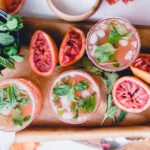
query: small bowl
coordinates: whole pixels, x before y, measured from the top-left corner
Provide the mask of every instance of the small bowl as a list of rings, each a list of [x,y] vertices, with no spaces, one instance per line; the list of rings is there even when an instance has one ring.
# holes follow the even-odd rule
[[[47,0],[47,2],[51,10],[58,16],[63,19],[67,21],[74,22],[85,20],[95,13],[97,9],[98,9],[100,5],[102,0],[92,0],[91,2],[91,0],[87,3],[87,0],[81,0],[80,3],[77,4],[77,1],[73,0],[68,0],[66,4],[66,0]],[[85,10],[82,9],[84,9],[83,6],[86,6],[87,6],[87,8],[85,7]],[[79,8],[74,8],[77,6]],[[90,4],[88,5],[87,5],[88,3]],[[68,4],[69,3],[71,4]],[[85,5],[84,4],[85,2]]]

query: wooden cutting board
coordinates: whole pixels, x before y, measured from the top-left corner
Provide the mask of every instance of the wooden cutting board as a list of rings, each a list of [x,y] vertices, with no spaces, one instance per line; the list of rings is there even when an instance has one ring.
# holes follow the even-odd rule
[[[42,30],[46,32],[52,36],[58,47],[59,47],[62,40],[67,30],[71,26],[75,26],[81,28],[86,34],[95,22],[70,23],[59,20],[46,19],[36,18],[31,18],[23,17],[24,24],[24,28],[21,34],[21,39],[22,43],[21,54],[25,55],[23,62],[17,63],[15,65],[17,69],[13,70],[6,69],[2,72],[4,76],[0,78],[1,81],[7,78],[12,78],[21,77],[26,78],[35,82],[40,88],[42,92],[44,97],[43,102],[43,108],[40,114],[27,129],[24,130],[17,133],[17,138],[15,139],[19,142],[29,141],[38,141],[52,139],[76,139],[93,138],[107,136],[117,136],[128,133],[133,130],[136,135],[140,133],[140,134],[145,136],[145,133],[150,131],[150,127],[146,126],[132,127],[135,125],[145,125],[149,123],[150,117],[150,109],[142,113],[138,114],[128,114],[123,122],[117,125],[119,127],[113,127],[112,121],[113,120],[109,119],[105,122],[105,126],[109,126],[109,128],[104,127],[100,127],[100,123],[103,118],[106,106],[106,94],[106,89],[99,76],[97,79],[100,85],[103,94],[102,96],[101,103],[99,109],[92,119],[87,122],[83,124],[77,125],[70,125],[58,120],[53,113],[49,106],[47,92],[50,84],[57,75],[62,72],[66,70],[72,69],[72,67],[67,67],[59,69],[58,71],[54,73],[49,77],[42,77],[34,73],[30,67],[28,60],[29,48],[30,40],[33,33],[37,30]],[[150,53],[150,27],[146,26],[136,26],[140,35],[142,44],[142,52]],[[128,127],[121,127],[119,126],[130,126]],[[135,135],[132,132],[131,135]]]

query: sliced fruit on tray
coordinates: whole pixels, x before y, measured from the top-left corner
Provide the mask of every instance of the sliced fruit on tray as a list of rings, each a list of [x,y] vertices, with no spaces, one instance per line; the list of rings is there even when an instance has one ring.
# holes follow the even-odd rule
[[[72,28],[69,28],[66,34],[60,47],[59,56],[59,61],[61,66],[67,66],[73,64],[79,60],[83,55],[85,51],[86,42],[85,37],[85,36],[84,32],[79,29],[75,27],[70,27]]]
[[[24,3],[24,0],[1,0],[0,4],[0,8],[7,12],[8,13],[15,14],[19,12],[22,7]]]
[[[139,113],[146,110],[150,105],[150,87],[146,84],[137,78],[135,77],[130,76],[126,76],[117,80],[113,87],[113,89],[112,94],[114,103],[121,109],[127,112],[135,113]]]
[[[58,61],[58,52],[57,47],[53,39],[49,35],[44,32],[40,30],[37,30],[32,37],[30,45],[29,60],[31,67],[35,73],[36,73],[42,76],[49,76],[54,71]]]
[[[85,72],[77,70],[72,70],[64,72],[57,77],[56,78],[53,82],[50,88],[49,95],[49,101],[52,109],[58,118],[59,119],[67,123],[74,124],[79,124],[84,122],[90,119],[95,112],[96,112],[100,102],[100,99],[101,95],[99,86],[91,75]]]
[[[150,54],[140,54],[137,59],[132,63],[134,64],[131,64],[130,69],[132,70],[133,74],[146,82],[150,84]]]
[[[39,114],[42,107],[42,95],[40,89],[31,81],[25,79],[19,78],[15,79],[7,79],[0,82],[0,93],[1,97],[0,106],[0,128],[1,130],[14,132],[19,131],[23,129],[29,125],[35,118]]]

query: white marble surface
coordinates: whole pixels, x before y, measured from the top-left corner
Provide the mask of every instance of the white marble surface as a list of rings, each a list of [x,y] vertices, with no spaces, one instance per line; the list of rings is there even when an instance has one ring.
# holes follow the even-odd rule
[[[99,9],[98,10],[90,19],[98,20],[105,17],[112,16],[117,16],[125,18],[132,22],[134,24],[146,25],[150,25],[150,0],[136,0],[133,2],[129,2],[128,5],[125,5],[121,0],[116,4],[111,6],[104,0],[103,1]],[[37,17],[56,18],[58,18],[49,8],[47,4],[47,0],[25,0],[25,3],[21,11],[20,10],[20,15]],[[81,0],[77,0],[77,2],[79,1]]]

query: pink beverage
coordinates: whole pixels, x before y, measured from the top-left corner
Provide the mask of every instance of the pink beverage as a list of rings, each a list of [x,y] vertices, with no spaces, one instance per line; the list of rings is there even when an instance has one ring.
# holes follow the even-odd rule
[[[16,79],[7,79],[0,82],[0,93],[1,97],[0,106],[0,130],[14,132],[20,131],[21,130],[28,126],[37,116],[39,114],[42,107],[42,96],[40,91],[38,87],[31,81],[22,78],[18,78]]]
[[[141,44],[139,35],[134,26],[130,24],[127,20],[121,18],[113,17],[112,18],[108,18],[101,20],[92,27],[88,33],[87,38],[87,53],[90,60],[98,67],[104,70],[108,71],[112,71],[114,72],[123,70],[130,66],[130,65],[137,57],[139,53]]]
[[[72,71],[67,71],[61,74],[55,79],[50,87],[49,95],[49,99],[50,105],[52,109],[56,115],[57,118],[67,123],[74,124],[79,124],[85,122],[90,119],[92,115],[96,112],[99,106],[101,93],[100,94],[100,89],[94,78],[89,74],[85,72],[76,70],[70,70]]]

